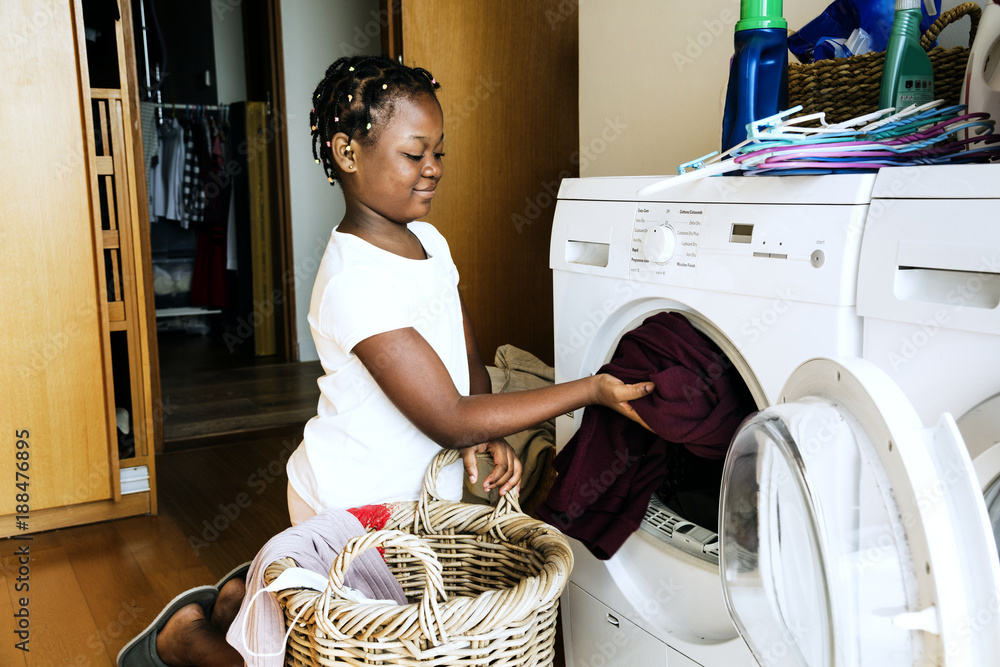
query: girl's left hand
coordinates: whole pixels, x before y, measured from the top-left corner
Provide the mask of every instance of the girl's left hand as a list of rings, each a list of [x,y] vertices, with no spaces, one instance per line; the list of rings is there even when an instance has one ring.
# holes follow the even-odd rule
[[[478,471],[476,455],[480,453],[487,453],[491,455],[494,466],[493,470],[483,483],[483,488],[487,492],[498,486],[500,495],[504,494],[518,485],[521,477],[522,467],[520,462],[514,451],[504,439],[496,439],[477,445],[461,449],[460,453],[467,474],[472,484],[477,481]]]

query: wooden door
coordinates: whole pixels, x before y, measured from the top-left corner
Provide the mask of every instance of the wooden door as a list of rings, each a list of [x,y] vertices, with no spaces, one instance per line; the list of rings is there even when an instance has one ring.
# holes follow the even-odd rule
[[[428,68],[442,85],[439,95],[445,118],[445,177],[428,219],[446,236],[461,277],[460,288],[476,329],[484,361],[491,364],[496,347],[509,342],[553,363],[552,284],[548,259],[552,217],[560,178],[578,175],[578,26],[575,5],[561,0],[506,0],[502,2],[471,2],[467,0],[401,0],[401,31],[390,21],[389,31],[390,55],[397,56],[400,34],[403,62]]]
[[[13,482],[0,497],[0,515],[15,514],[112,498],[118,456],[112,440],[113,408],[105,378],[109,368],[106,300],[100,296],[105,284],[91,199],[91,126],[89,89],[85,88],[86,72],[82,20],[76,14],[72,0],[6,0],[0,6],[0,72],[4,72],[0,102],[0,144],[3,148],[0,184],[3,218],[0,233],[0,302],[4,363],[0,369],[0,447],[10,483],[15,481],[14,465],[21,467],[17,482],[28,482],[15,496]]]

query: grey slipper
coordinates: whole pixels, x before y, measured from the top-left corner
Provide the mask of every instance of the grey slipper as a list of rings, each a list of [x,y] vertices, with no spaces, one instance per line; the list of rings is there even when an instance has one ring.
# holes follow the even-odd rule
[[[252,561],[247,561],[241,565],[237,566],[221,578],[215,586],[220,592],[223,586],[231,580],[237,578],[241,578],[245,579],[248,573]]]
[[[152,622],[149,626],[122,648],[117,657],[117,667],[168,667],[159,657],[156,650],[156,641],[159,633],[174,614],[184,606],[194,603],[200,604],[208,616],[219,594],[218,589],[212,586],[200,586],[184,592],[173,599]]]

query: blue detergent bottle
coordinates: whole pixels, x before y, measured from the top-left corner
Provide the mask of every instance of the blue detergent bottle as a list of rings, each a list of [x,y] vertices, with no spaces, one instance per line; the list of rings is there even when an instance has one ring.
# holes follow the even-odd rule
[[[787,72],[788,68],[787,23],[782,16],[782,0],[741,0],[740,18],[735,27],[735,50],[730,72],[722,129],[722,152],[747,139],[746,126],[753,121],[773,115],[786,109],[788,104],[788,91]]]

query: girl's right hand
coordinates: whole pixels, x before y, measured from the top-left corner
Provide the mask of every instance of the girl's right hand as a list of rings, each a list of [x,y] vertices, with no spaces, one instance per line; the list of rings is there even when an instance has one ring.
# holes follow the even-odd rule
[[[655,385],[651,382],[645,382],[627,385],[619,379],[609,374],[602,373],[594,376],[593,403],[608,407],[638,423],[648,430],[653,431],[630,405],[629,401],[644,397],[653,391]]]

